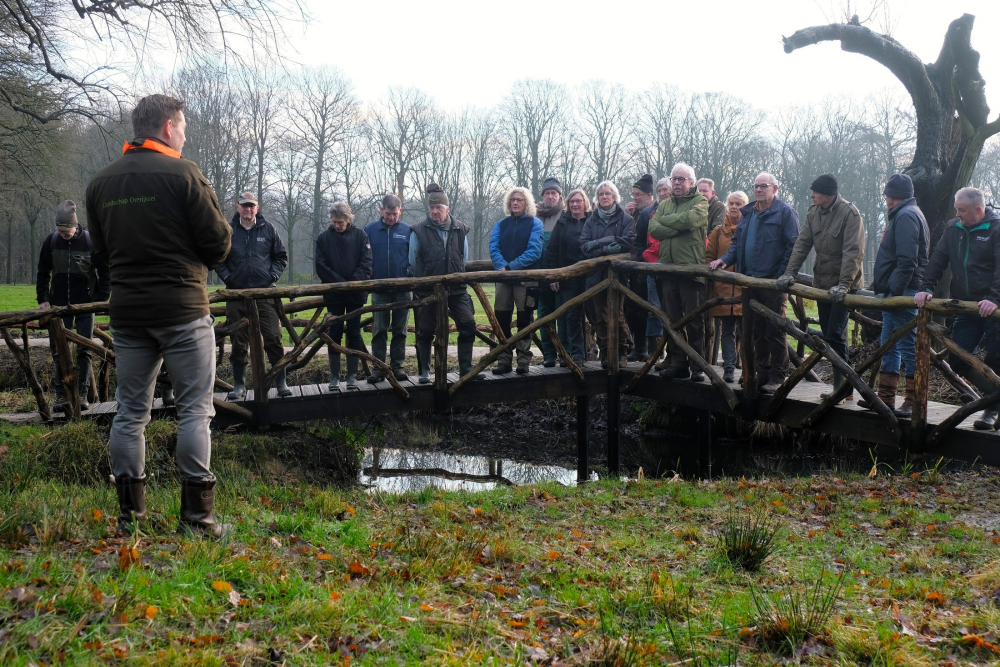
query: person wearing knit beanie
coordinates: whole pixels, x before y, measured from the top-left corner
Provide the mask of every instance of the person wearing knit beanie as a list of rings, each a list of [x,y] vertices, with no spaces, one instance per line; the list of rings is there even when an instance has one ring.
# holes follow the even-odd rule
[[[813,181],[810,187],[812,191],[823,195],[836,196],[839,191],[839,183],[837,177],[831,173],[827,173],[819,176]]]
[[[444,191],[440,185],[436,183],[430,183],[426,188],[426,192],[429,206],[436,205],[450,206],[448,195]]]
[[[58,227],[74,227],[78,226],[78,221],[76,213],[76,204],[71,200],[65,200],[57,206],[55,222]]]
[[[912,180],[910,176],[906,174],[895,174],[890,177],[883,190],[883,195],[898,200],[905,200],[914,196],[914,189]]]
[[[639,180],[634,183],[633,187],[638,189],[647,194],[652,195],[654,191],[654,183],[652,175],[647,173],[642,176]]]
[[[547,190],[556,190],[561,196],[563,192],[560,181],[554,177],[549,177],[544,180],[542,186],[542,194]]]

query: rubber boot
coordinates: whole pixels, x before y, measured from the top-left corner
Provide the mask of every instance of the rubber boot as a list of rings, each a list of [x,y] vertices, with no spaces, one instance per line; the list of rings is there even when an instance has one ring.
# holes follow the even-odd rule
[[[205,537],[220,538],[232,529],[232,524],[220,524],[216,522],[213,512],[216,480],[206,481],[182,480],[180,519],[178,532],[191,532],[196,536]]]
[[[357,356],[349,355],[347,357],[347,368],[346,389],[357,389],[357,380],[356,378],[359,365],[359,359]]]
[[[459,374],[463,377],[473,370],[472,356],[474,344],[474,340],[464,341],[457,342],[457,354],[459,365]],[[480,373],[470,379],[470,381],[478,381],[483,380],[486,378]]]
[[[627,361],[631,362],[640,361],[645,361],[647,358],[647,339],[644,337],[637,336],[634,338],[633,349],[627,356]]]
[[[973,425],[976,430],[989,430],[994,429],[997,423],[998,411],[998,407],[995,405],[986,409],[985,409],[980,418],[975,420]]]
[[[247,364],[242,364],[232,363],[234,382],[233,388],[227,396],[227,401],[237,401],[244,400],[246,395],[246,378]]]
[[[79,381],[78,390],[78,400],[81,411],[88,410],[90,406],[88,398],[90,383],[90,374],[92,367],[89,359],[78,368]]]
[[[163,407],[171,407],[175,405],[175,396],[171,385],[163,386],[161,399]]]
[[[903,418],[910,418],[915,397],[915,381],[913,375],[909,375],[905,377],[905,391],[904,400],[900,407],[894,411],[897,416]],[[993,427],[991,422],[990,427]]]
[[[68,400],[64,388],[60,385],[55,385],[55,392],[56,398],[53,407],[53,412],[62,412],[64,415],[69,413],[68,404]]]
[[[418,369],[418,384],[430,384],[431,380],[429,376],[432,343],[428,341],[417,341],[416,346]]]
[[[842,373],[838,369],[833,369],[833,393],[835,393],[842,387],[846,380]],[[842,404],[845,400],[853,400],[853,389],[850,394],[839,401],[838,404]],[[832,394],[829,392],[824,392],[820,394],[820,398],[825,399],[827,398]]]
[[[287,385],[286,373],[287,367],[280,370],[276,376],[275,381],[278,397],[288,397],[292,396],[292,392]]]
[[[890,410],[894,410],[897,390],[900,377],[898,373],[884,372],[880,372],[878,380],[878,396],[886,405]],[[858,406],[867,409],[873,409],[873,406],[866,400],[863,399],[858,401]]]
[[[117,532],[124,534],[131,533],[134,529],[134,522],[143,520],[146,516],[146,506],[144,489],[147,477],[137,478],[124,476],[114,478],[120,509],[117,525]]]
[[[329,352],[329,365],[331,373],[331,380],[327,388],[331,391],[335,391],[339,390],[341,362],[341,353]]]

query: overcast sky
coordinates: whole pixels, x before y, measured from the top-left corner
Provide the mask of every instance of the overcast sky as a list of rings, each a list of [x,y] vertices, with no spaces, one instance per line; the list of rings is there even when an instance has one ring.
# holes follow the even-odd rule
[[[784,54],[780,38],[802,27],[842,21],[844,0],[727,0],[684,3],[659,1],[597,2],[590,0],[504,0],[497,2],[444,0],[419,4],[411,0],[335,1],[309,2],[313,19],[305,28],[293,27],[288,31],[298,49],[295,59],[307,64],[326,64],[338,67],[352,78],[362,99],[375,100],[391,85],[413,85],[430,93],[444,109],[495,105],[518,78],[548,78],[574,86],[594,78],[624,84],[629,90],[641,90],[649,81],[662,81],[695,91],[726,91],[763,108],[818,102],[829,96],[869,93],[890,87],[903,93],[902,85],[876,62],[827,43]],[[957,0],[950,2],[919,0],[889,0],[892,35],[926,62],[936,60],[948,22],[967,12],[977,16],[972,45],[981,52],[981,68],[994,118],[1000,106],[1000,0]],[[871,2],[851,3],[863,20]],[[881,16],[867,25],[880,30]]]

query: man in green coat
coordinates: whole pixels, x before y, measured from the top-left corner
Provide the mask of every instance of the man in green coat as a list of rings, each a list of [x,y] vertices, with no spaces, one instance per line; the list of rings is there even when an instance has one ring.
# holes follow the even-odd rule
[[[659,262],[664,264],[705,265],[706,236],[708,227],[708,201],[695,187],[695,174],[693,168],[684,163],[678,163],[671,171],[672,196],[661,202],[649,221],[648,235],[660,241]],[[663,307],[670,321],[677,321],[700,306],[705,301],[705,283],[704,279],[667,278],[657,281]],[[688,358],[680,348],[668,340],[668,368],[660,372],[660,376],[668,380],[691,378],[695,382],[704,381],[704,373],[698,369],[691,373]],[[695,317],[685,328],[688,343],[699,355],[703,356],[705,317]]]

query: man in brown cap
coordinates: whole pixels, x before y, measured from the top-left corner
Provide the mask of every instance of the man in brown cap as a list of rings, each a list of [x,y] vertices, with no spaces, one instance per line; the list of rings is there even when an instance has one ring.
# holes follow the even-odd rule
[[[87,213],[96,253],[109,259],[113,291],[110,303],[111,327],[115,340],[118,409],[110,432],[110,454],[120,508],[119,531],[131,531],[134,521],[145,517],[145,447],[144,430],[149,421],[155,380],[161,364],[165,364],[174,388],[177,419],[176,459],[181,475],[180,529],[220,538],[230,527],[216,522],[213,514],[216,479],[210,469],[211,445],[210,422],[215,413],[212,398],[215,375],[215,338],[206,289],[207,272],[223,263],[230,250],[231,228],[226,222],[211,185],[194,163],[180,158],[185,139],[184,101],[155,93],[140,100],[131,115],[136,138],[123,145],[123,156],[94,175],[86,191]]]
[[[79,226],[74,201],[66,200],[57,207],[55,221],[56,229],[41,246],[36,281],[36,297],[40,308],[47,309],[51,307],[103,301],[108,298],[111,282],[107,264],[95,256],[89,232]],[[78,399],[81,410],[89,409],[87,397],[91,376],[91,350],[83,346],[77,346]],[[63,370],[54,341],[50,336],[50,345],[54,361],[53,381],[56,397],[54,408],[55,412],[68,412],[67,394],[63,382]],[[93,335],[94,313],[62,317],[64,326],[89,340]]]

